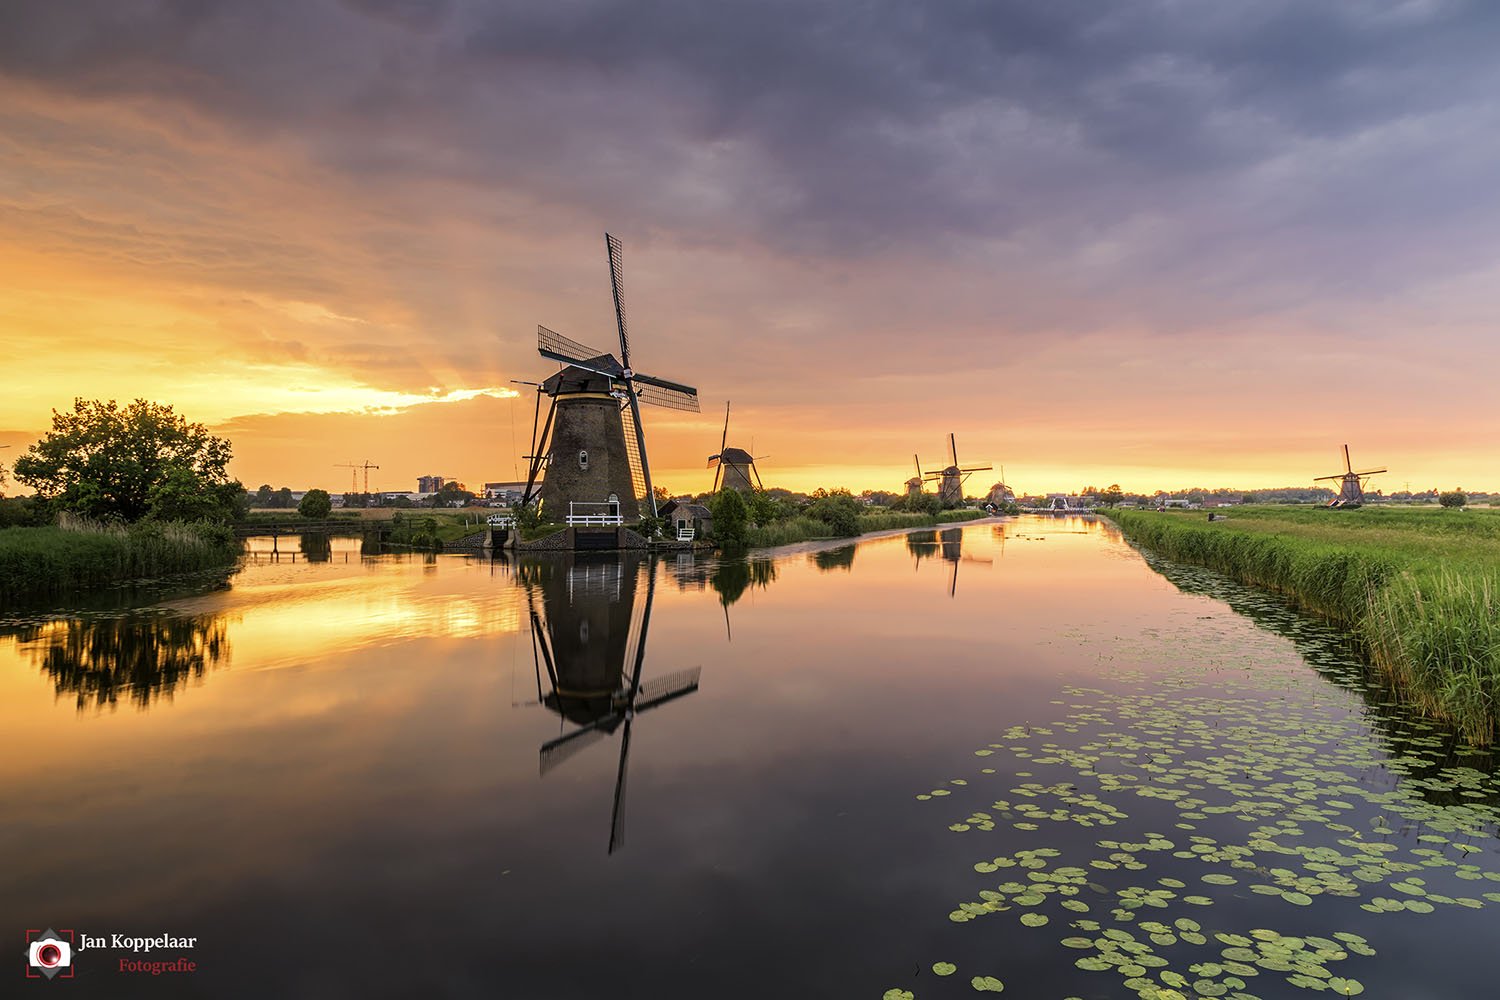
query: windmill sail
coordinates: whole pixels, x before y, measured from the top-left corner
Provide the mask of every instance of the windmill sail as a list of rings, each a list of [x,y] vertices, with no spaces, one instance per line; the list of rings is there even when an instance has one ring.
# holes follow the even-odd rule
[[[700,406],[696,391],[687,387],[680,387],[637,375],[633,381],[637,383],[636,394],[642,403],[690,412],[700,412]]]
[[[632,410],[628,407],[621,407],[620,414],[625,444],[625,452],[629,466],[632,486],[632,495],[643,505],[652,506],[652,497],[639,447],[639,439],[635,432],[635,420]]]
[[[623,252],[620,240],[606,232],[606,240],[611,276],[611,284],[617,320],[618,333],[621,347],[621,360],[626,370],[630,369],[628,326],[624,305]]]
[[[565,336],[542,325],[537,326],[539,354],[551,359],[617,377],[622,369],[609,352],[600,351]]]

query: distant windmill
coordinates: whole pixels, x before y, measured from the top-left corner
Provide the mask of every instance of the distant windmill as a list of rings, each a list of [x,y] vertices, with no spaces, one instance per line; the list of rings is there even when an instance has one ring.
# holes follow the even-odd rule
[[[1002,473],[1001,480],[992,486],[986,498],[986,502],[989,506],[1000,507],[1015,500],[1014,490],[1005,482],[1004,465],[1000,468]]]
[[[924,491],[924,483],[941,477],[941,473],[924,473],[921,467],[919,457],[914,454],[914,462],[916,470],[916,476],[905,481],[906,496],[910,499],[916,499],[921,497]]]
[[[648,564],[643,572],[623,560],[581,557],[566,567],[553,561],[525,568],[539,701],[576,727],[541,746],[539,761],[542,776],[591,744],[619,732],[621,740],[612,808],[609,853],[624,845],[623,811],[632,722],[637,715],[698,690],[701,666],[641,681],[656,577],[655,566]],[[645,575],[646,593],[637,629],[631,630],[638,579]],[[541,670],[545,666],[552,692],[541,693]],[[535,605],[539,593],[543,614]]]
[[[741,448],[726,448],[730,409],[730,404],[726,401],[726,412],[720,452],[708,458],[708,467],[715,468],[715,478],[712,492],[718,493],[721,488],[747,492],[753,489],[763,489],[755,462],[757,458]]]
[[[1385,468],[1356,471],[1352,469],[1348,445],[1342,446],[1346,469],[1344,473],[1320,477],[1316,477],[1314,481],[1340,481],[1339,494],[1327,506],[1338,508],[1356,508],[1362,505],[1364,498],[1364,487],[1369,476],[1389,471]]]
[[[696,388],[633,371],[624,301],[621,243],[607,232],[606,238],[620,355],[593,349],[539,325],[538,353],[567,366],[543,382],[539,391],[552,399],[548,414],[539,435],[536,429],[523,504],[539,496],[541,506],[556,520],[568,515],[570,503],[610,504],[627,521],[656,511],[639,403],[643,402],[693,412],[700,410]],[[539,488],[536,481],[545,468],[545,475]]]
[[[943,503],[957,505],[962,504],[964,497],[964,484],[973,472],[993,469],[992,465],[961,467],[956,455],[956,439],[954,434],[950,433],[950,454],[951,464],[940,472],[939,500]]]

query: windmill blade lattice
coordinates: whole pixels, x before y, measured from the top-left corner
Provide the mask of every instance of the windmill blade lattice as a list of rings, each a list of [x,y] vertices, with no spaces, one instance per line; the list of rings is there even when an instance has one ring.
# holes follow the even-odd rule
[[[620,241],[611,234],[605,233],[610,269],[612,291],[617,319],[618,331],[621,349],[621,361],[628,374],[630,367],[628,327],[624,305],[623,250]]]

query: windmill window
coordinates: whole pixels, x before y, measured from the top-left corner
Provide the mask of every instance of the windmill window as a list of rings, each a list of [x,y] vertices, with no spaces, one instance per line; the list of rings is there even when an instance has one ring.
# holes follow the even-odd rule
[[[589,456],[587,450],[580,450],[578,454],[578,461],[580,469],[586,471],[589,467]]]

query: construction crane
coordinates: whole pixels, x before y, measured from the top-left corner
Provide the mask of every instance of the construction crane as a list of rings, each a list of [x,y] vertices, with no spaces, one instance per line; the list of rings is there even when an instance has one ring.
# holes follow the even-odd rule
[[[368,471],[373,468],[377,470],[381,467],[366,460],[362,464],[346,463],[336,463],[334,467],[347,468],[351,469],[351,493],[359,493],[359,470],[364,469],[364,494],[369,495],[369,488]]]

